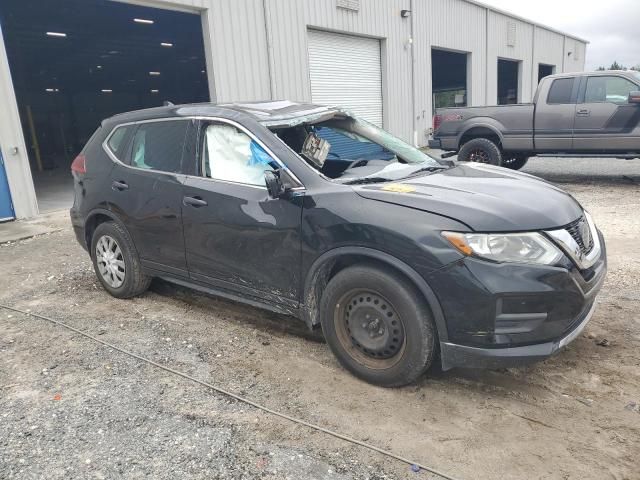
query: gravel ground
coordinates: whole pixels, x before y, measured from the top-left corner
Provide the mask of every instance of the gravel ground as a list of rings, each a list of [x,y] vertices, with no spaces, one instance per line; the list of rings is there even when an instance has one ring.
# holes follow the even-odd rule
[[[87,254],[76,243],[64,213],[51,215],[47,221],[63,227],[62,231],[0,246],[0,302],[54,317],[107,341],[276,409],[369,442],[464,479],[640,479],[640,244],[640,161],[549,159],[533,159],[523,170],[560,184],[573,194],[590,210],[606,237],[609,254],[609,273],[596,314],[584,334],[559,355],[532,367],[494,371],[433,371],[413,386],[400,389],[380,389],[357,380],[341,369],[323,342],[294,320],[155,281],[147,294],[128,301],[113,299],[97,285]],[[261,412],[44,321],[0,309],[0,478],[82,478],[349,479],[436,478],[424,472],[415,473],[405,464]]]

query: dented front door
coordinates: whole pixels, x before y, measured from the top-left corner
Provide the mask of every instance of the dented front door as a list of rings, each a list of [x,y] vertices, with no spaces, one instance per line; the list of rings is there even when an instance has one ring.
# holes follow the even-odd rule
[[[297,306],[300,269],[300,246],[301,198],[272,199],[265,188],[229,183],[206,178],[187,178],[184,188],[183,223],[187,260],[190,275],[194,280],[212,284],[217,287],[234,291],[278,303]]]

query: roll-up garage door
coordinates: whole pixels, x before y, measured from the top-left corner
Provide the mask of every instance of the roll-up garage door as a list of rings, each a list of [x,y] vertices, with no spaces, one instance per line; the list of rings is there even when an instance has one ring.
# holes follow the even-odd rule
[[[312,98],[313,103],[328,105],[338,105],[350,109],[357,115],[377,125],[382,127],[382,81],[380,40],[361,37],[310,30],[308,31],[310,77]]]

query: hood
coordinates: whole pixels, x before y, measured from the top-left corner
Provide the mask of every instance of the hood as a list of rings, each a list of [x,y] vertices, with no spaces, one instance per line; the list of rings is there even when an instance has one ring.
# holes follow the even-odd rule
[[[357,194],[365,198],[396,204],[452,218],[465,224],[475,231],[524,231],[550,229],[566,225],[582,216],[582,207],[568,193],[536,177],[502,168],[474,163],[463,163],[445,171],[389,183],[363,185],[354,187]]]

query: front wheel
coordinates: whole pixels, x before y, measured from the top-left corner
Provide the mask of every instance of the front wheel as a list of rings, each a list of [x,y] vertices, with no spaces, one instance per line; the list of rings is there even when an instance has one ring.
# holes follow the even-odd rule
[[[409,384],[421,376],[431,364],[437,348],[437,336],[430,312],[419,291],[404,277],[389,269],[362,265],[358,265],[342,270],[330,280],[321,298],[320,313],[323,332],[329,346],[341,364],[354,375],[370,383],[385,387],[395,387]]]
[[[491,140],[484,138],[474,138],[463,144],[458,153],[458,161],[464,161],[490,164],[498,166],[502,166],[502,155],[498,146]]]
[[[521,154],[505,154],[503,161],[503,166],[507,168],[515,170],[519,170],[525,166],[529,158],[528,156]]]

